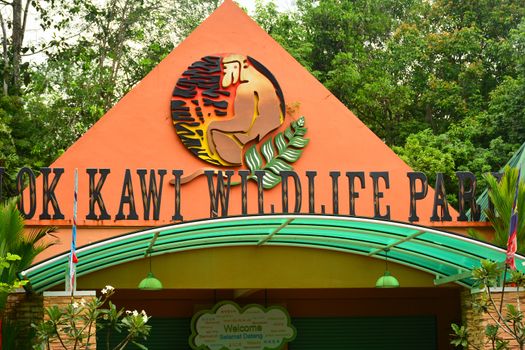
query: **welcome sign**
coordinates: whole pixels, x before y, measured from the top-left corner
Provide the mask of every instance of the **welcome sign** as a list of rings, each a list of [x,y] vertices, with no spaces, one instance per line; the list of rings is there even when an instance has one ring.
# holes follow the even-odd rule
[[[277,306],[265,307],[254,304],[248,305],[243,308],[231,301],[225,301],[217,304],[210,310],[201,311],[194,316],[191,323],[192,333],[190,337],[190,346],[196,350],[275,350],[282,349],[285,344],[293,340],[296,335],[296,330],[291,324],[288,312],[283,308]]]

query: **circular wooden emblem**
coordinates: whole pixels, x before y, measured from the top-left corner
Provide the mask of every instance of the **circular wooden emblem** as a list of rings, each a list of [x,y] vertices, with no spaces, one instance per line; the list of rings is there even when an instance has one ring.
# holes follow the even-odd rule
[[[210,164],[226,166],[242,166],[243,150],[247,144],[259,141],[283,123],[285,112],[284,97],[277,81],[268,69],[252,57],[236,54],[223,54],[215,56],[207,56],[191,64],[178,80],[172,95],[171,112],[173,123],[177,134],[186,148],[196,156]]]

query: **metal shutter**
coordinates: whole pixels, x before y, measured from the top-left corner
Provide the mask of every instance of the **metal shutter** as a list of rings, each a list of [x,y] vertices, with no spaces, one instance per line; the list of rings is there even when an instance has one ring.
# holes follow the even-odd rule
[[[289,344],[289,350],[320,350],[324,349],[337,350],[421,350],[437,350],[436,327],[436,321],[434,316],[402,316],[400,317],[368,317],[308,318],[292,318],[292,324],[297,328],[297,335],[295,340]]]

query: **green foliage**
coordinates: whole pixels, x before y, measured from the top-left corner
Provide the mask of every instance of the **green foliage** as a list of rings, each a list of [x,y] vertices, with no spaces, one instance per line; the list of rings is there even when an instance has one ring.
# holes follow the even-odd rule
[[[7,96],[2,96],[0,99],[0,167],[11,167],[18,164],[18,156],[13,135],[13,120],[19,116],[21,110],[21,106],[18,102],[19,99]]]
[[[303,25],[303,21],[302,14],[298,12],[279,12],[274,2],[268,2],[264,3],[260,0],[256,0],[255,12],[254,17],[258,24],[276,40],[280,45],[306,68],[312,71],[312,63],[309,58],[315,45],[307,39],[308,32],[307,28]]]
[[[451,334],[452,337],[451,344],[457,347],[457,346],[461,346],[466,348],[468,345],[468,333],[465,326],[458,326],[457,324],[453,323],[452,322],[451,326],[453,330],[454,334]]]
[[[525,287],[525,273],[522,272],[518,270],[511,270],[511,277],[509,282],[515,285],[516,287],[521,288]]]
[[[31,231],[24,234],[24,222],[22,217],[17,208],[15,199],[4,205],[0,205],[0,257],[2,257],[0,265],[0,280],[2,284],[8,286],[13,285],[20,286],[26,282],[18,282],[17,272],[25,269],[30,266],[34,258],[41,252],[54,243],[44,239],[52,230],[52,228]],[[7,298],[7,292],[5,289],[0,292],[0,313],[4,309]]]
[[[17,261],[21,260],[20,256],[11,253],[7,253],[7,256],[3,257],[0,257],[0,273],[5,270],[9,270],[12,264]],[[4,282],[3,279],[0,283],[0,293],[8,293],[17,288],[19,288],[28,283],[26,281],[15,280],[10,282]]]
[[[34,18],[51,39],[41,45],[28,45],[21,49],[27,56],[37,52],[43,58],[23,64],[16,78],[8,79],[18,81],[16,89],[8,87],[7,96],[0,97],[0,167],[5,167],[9,176],[14,176],[20,167],[28,166],[34,169],[49,165],[94,124],[107,111],[170,52],[176,42],[181,41],[213,10],[219,5],[220,0],[176,1],[160,2],[151,0],[69,1],[44,1],[37,2],[27,1]],[[14,74],[10,66],[2,61],[0,67],[5,73]],[[6,196],[16,196],[13,187],[4,189]],[[8,39],[5,43],[9,52],[16,49]],[[10,21],[11,12],[2,21]]]
[[[501,247],[506,247],[509,233],[509,228],[516,189],[516,184],[518,180],[518,169],[506,167],[502,179],[498,182],[491,174],[484,175],[489,188],[488,196],[493,206],[486,209],[485,213],[494,230],[493,243]],[[520,181],[517,200],[518,220],[517,230],[518,252],[523,253],[525,252],[525,215],[525,182]]]
[[[481,267],[477,268],[472,271],[472,277],[476,282],[476,286],[481,289],[494,287],[498,285],[499,279],[503,271],[503,267],[499,264],[493,261],[487,260],[481,260]]]

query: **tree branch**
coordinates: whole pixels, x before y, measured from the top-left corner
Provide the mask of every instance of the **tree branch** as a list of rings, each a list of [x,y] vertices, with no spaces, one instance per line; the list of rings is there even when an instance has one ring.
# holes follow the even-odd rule
[[[40,49],[30,53],[22,54],[23,57],[31,56],[45,51],[53,46],[55,44],[52,44],[45,46]],[[68,37],[60,38],[61,41],[69,40],[70,39],[80,35],[83,31],[82,32],[76,33],[69,36]]]
[[[25,34],[26,25],[27,21],[27,17],[30,4],[31,4],[31,0],[27,0],[26,3],[26,5],[24,9],[24,13],[22,23],[22,33]],[[24,36],[23,34],[22,41],[23,43],[23,38]]]
[[[505,326],[506,327],[501,327],[501,326],[498,321],[495,320],[495,319],[490,312],[487,312],[492,319],[506,332],[510,335],[516,338],[517,335],[513,332],[511,328],[507,323],[505,319],[499,311],[499,310],[496,305],[491,293],[489,287],[486,287],[488,296],[492,306],[495,310],[499,318],[503,323],[501,324]],[[503,299],[503,294],[502,297]]]
[[[0,19],[2,30],[3,35],[2,40],[3,55],[4,65],[4,69],[2,74],[3,92],[4,96],[7,96],[8,92],[7,77],[7,71],[9,64],[8,54],[7,49],[7,33],[3,16],[0,10]]]

